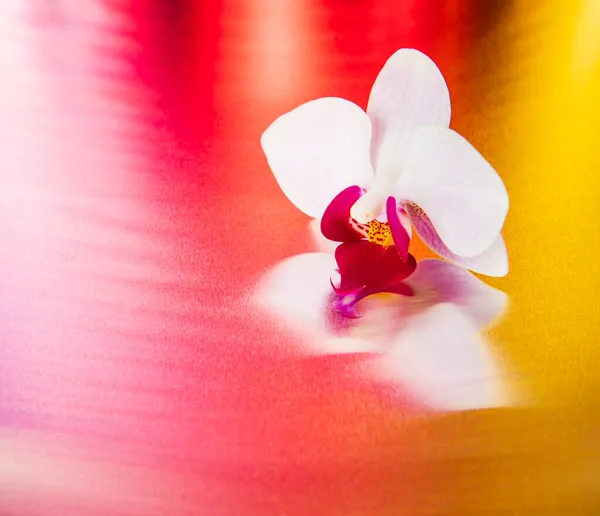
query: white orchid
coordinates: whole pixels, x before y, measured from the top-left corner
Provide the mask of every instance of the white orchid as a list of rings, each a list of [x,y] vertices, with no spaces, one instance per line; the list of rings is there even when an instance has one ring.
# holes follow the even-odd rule
[[[366,112],[352,102],[339,98],[322,98],[308,102],[275,120],[262,136],[261,143],[276,180],[287,197],[308,216],[321,220],[321,229],[327,238],[348,244],[361,255],[352,261],[352,270],[362,267],[378,267],[364,258],[372,259],[375,245],[387,251],[377,254],[377,260],[384,256],[389,268],[404,268],[393,280],[403,279],[415,269],[408,251],[412,224],[423,241],[437,254],[458,265],[489,276],[504,276],[508,271],[508,259],[501,232],[509,206],[508,196],[502,181],[493,168],[469,142],[449,127],[451,109],[448,88],[440,71],[431,59],[415,49],[399,49],[384,65],[373,85]],[[389,253],[397,251],[398,258]]]

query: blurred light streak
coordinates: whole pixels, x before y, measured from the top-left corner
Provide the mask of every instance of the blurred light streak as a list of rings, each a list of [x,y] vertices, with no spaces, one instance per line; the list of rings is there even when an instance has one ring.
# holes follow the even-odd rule
[[[23,56],[11,63],[11,73],[3,83],[3,99],[9,94],[12,125],[4,124],[1,187],[2,225],[0,231],[4,243],[3,266],[4,359],[9,366],[9,384],[3,404],[16,420],[23,411],[37,421],[53,421],[63,411],[71,413],[74,405],[99,407],[103,404],[97,384],[118,382],[117,378],[129,376],[114,368],[109,374],[100,360],[86,360],[106,353],[106,331],[121,325],[131,326],[133,319],[122,319],[109,308],[104,319],[100,305],[117,299],[137,311],[141,300],[127,284],[138,278],[157,281],[161,269],[133,261],[134,253],[142,254],[151,242],[141,234],[123,231],[123,222],[134,226],[149,215],[143,206],[130,195],[140,195],[144,189],[139,170],[147,165],[142,146],[131,148],[137,135],[143,134],[143,108],[111,99],[111,82],[100,74],[114,71],[97,46],[98,41],[118,47],[119,39],[111,39],[111,31],[120,29],[109,8],[102,7],[87,19],[80,17],[86,12],[66,10],[67,19],[60,17],[50,26],[29,28],[27,41],[8,35],[8,44]],[[49,69],[37,58],[49,48],[61,48],[62,65]],[[23,19],[5,18],[12,27],[28,27]],[[118,94],[145,96],[124,86]],[[113,217],[113,225],[104,223],[105,216]],[[121,277],[124,283],[119,286],[115,279]],[[128,249],[120,256],[116,251]]]
[[[517,361],[539,402],[553,406],[595,400],[595,369],[600,360],[597,343],[597,327],[593,327],[600,275],[595,257],[600,249],[597,227],[599,215],[597,193],[600,187],[600,177],[596,172],[598,157],[594,144],[600,131],[598,88],[598,75],[588,76],[589,84],[581,84],[582,76],[573,75],[573,49],[579,12],[574,5],[555,0],[544,3],[533,15],[527,2],[513,2],[501,32],[513,36],[515,43],[506,47],[498,58],[498,77],[511,82],[509,95],[503,99],[504,115],[499,124],[491,127],[490,144],[496,165],[507,172],[505,179],[511,198],[511,212],[508,217],[505,234],[512,263],[507,290],[513,301],[513,317],[498,329],[498,337],[506,344],[508,353]],[[503,62],[507,72],[500,72]]]
[[[600,3],[594,0],[580,0],[580,11],[577,19],[573,47],[572,70],[576,80],[584,84],[590,79],[590,75],[598,72],[598,60],[600,56]]]
[[[318,57],[324,53],[312,35],[316,32],[311,26],[315,24],[314,16],[316,4],[313,0],[300,0],[287,3],[275,0],[246,1],[246,15],[252,21],[247,26],[248,33],[244,37],[246,44],[252,47],[242,70],[247,70],[248,81],[247,86],[259,101],[277,103],[297,92],[305,77],[318,72]],[[240,4],[234,0],[231,5]]]

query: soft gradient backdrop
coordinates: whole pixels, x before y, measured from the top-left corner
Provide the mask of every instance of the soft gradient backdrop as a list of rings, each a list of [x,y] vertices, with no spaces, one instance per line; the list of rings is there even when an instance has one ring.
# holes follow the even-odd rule
[[[599,381],[600,349],[598,345],[600,166],[600,8],[596,0],[151,0],[100,2],[3,0],[0,9],[0,241],[0,514],[5,515],[321,515],[595,515],[600,508]],[[318,96],[342,96],[364,107],[374,78],[388,56],[400,47],[415,47],[433,57],[447,78],[453,103],[452,125],[474,143],[497,169],[507,185],[512,205],[504,231],[512,269],[507,277],[489,282],[511,295],[510,313],[492,330],[492,343],[515,371],[507,381],[518,395],[519,407],[440,416],[422,413],[356,382],[351,358],[300,359],[289,351],[294,338],[248,307],[247,296],[266,268],[289,255],[313,250],[306,219],[281,193],[260,150],[259,137],[274,117]],[[428,253],[415,242],[418,257]]]

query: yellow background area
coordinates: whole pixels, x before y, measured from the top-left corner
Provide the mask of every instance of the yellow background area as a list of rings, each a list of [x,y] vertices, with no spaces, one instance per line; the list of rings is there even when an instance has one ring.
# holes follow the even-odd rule
[[[469,116],[453,118],[456,128],[466,135],[501,173],[510,195],[511,206],[503,234],[509,251],[510,273],[505,279],[482,279],[510,295],[510,308],[504,318],[490,331],[495,346],[510,359],[512,370],[511,381],[523,407],[449,416],[418,432],[428,443],[435,442],[430,463],[444,481],[443,494],[460,493],[440,514],[594,515],[600,511],[600,457],[598,453],[600,384],[600,325],[598,308],[600,297],[600,221],[600,2],[589,0],[570,2],[563,0],[523,0],[506,3],[501,18],[479,42],[475,66],[484,76],[476,86],[461,84],[460,89],[473,87],[478,94],[459,99]],[[413,250],[418,257],[432,255],[417,241]]]
[[[478,43],[480,47],[471,66],[482,73],[474,85],[458,84],[453,93],[453,125],[474,143],[501,174],[509,191],[511,206],[503,234],[508,247],[510,271],[506,278],[484,280],[509,294],[511,302],[509,312],[493,331],[493,336],[514,362],[529,401],[548,406],[597,401],[599,397],[600,333],[598,310],[600,269],[597,260],[600,243],[600,151],[600,2],[585,0],[579,2],[522,0],[507,3],[501,17]],[[418,242],[414,242],[414,251],[418,257],[432,255]],[[455,113],[464,109],[470,113],[462,118]],[[473,88],[477,95],[464,95]]]

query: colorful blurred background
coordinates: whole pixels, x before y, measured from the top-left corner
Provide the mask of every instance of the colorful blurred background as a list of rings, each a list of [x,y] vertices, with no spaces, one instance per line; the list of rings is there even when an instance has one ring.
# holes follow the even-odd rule
[[[600,299],[599,232],[600,153],[600,2],[589,0],[4,0],[0,1],[0,515],[6,515],[424,515],[596,515],[600,509],[600,354],[597,306]],[[365,107],[373,80],[387,58],[400,47],[415,47],[432,57],[446,76],[453,104],[452,127],[464,134],[498,170],[510,193],[511,207],[504,232],[510,259],[509,276],[485,281],[510,295],[510,310],[489,332],[490,342],[512,367],[507,383],[518,401],[508,407],[451,413],[418,411],[357,382],[352,357],[299,357],[291,351],[300,337],[280,327],[247,300],[266,269],[288,256],[314,250],[305,217],[291,205],[277,186],[259,145],[260,134],[277,116],[317,96],[341,96]],[[430,256],[418,242],[413,250],[418,257]]]

